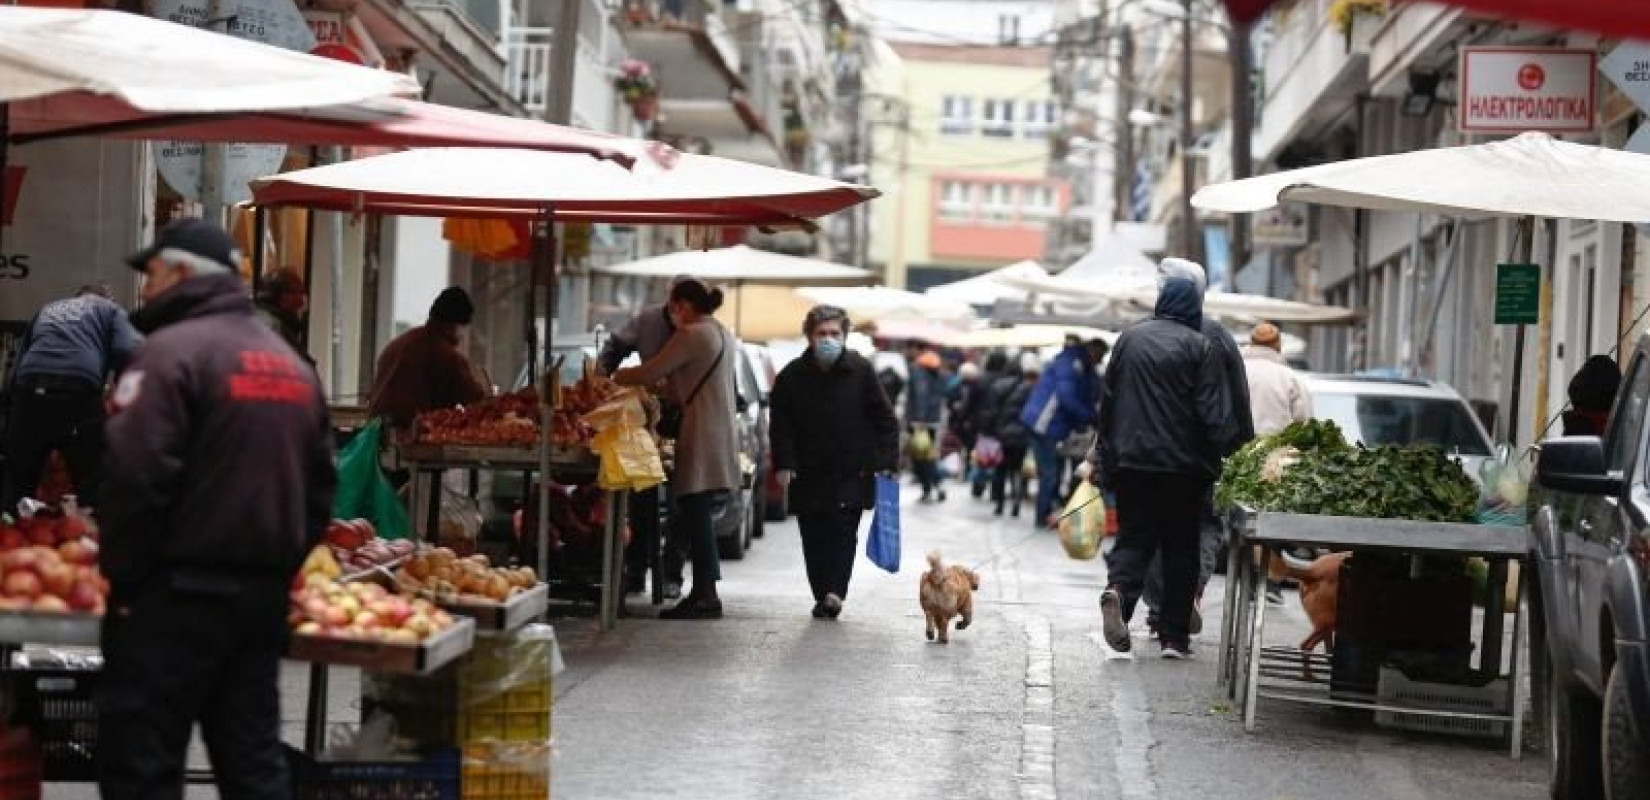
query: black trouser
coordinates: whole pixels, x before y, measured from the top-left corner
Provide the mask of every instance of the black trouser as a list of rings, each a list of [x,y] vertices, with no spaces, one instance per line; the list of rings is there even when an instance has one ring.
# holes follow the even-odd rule
[[[286,758],[280,735],[279,666],[287,641],[288,577],[274,574],[234,574],[201,570],[169,573],[150,579],[131,600],[112,604],[103,624],[102,649],[105,661],[97,695],[98,715],[97,761],[102,800],[179,800],[183,797],[186,757],[193,725],[199,721],[222,800],[288,800],[290,789]]]
[[[1013,510],[1017,513],[1026,495],[1027,485],[1024,470],[1024,463],[1029,448],[1028,444],[1005,444],[1003,446],[1003,460],[993,471],[990,497],[996,504],[998,511],[1002,509],[1005,498],[1005,481],[1012,492]]]
[[[659,486],[645,489],[633,491],[630,495],[629,510],[629,522],[632,538],[625,551],[625,575],[627,584],[636,587],[642,586],[653,556],[660,548]]]
[[[1213,486],[1206,494],[1204,512],[1200,521],[1199,566],[1194,599],[1201,597],[1208,582],[1212,576],[1225,540],[1223,527],[1213,508]],[[1162,562],[1160,553],[1152,562],[1147,576],[1142,598],[1153,615],[1160,606],[1163,593]]]
[[[1154,557],[1161,553],[1165,594],[1158,612],[1159,631],[1164,641],[1183,645],[1189,638],[1189,623],[1198,574],[1200,525],[1205,511],[1205,496],[1210,484],[1209,479],[1177,474],[1119,470],[1112,480],[1116,496],[1120,530],[1115,546],[1107,557],[1109,585],[1122,596],[1124,620],[1129,619],[1142,593],[1148,569]]]
[[[17,378],[7,430],[6,461],[6,489],[0,500],[0,509],[12,510],[20,499],[34,496],[43,470],[53,450],[62,454],[66,462],[80,503],[85,506],[95,506],[103,454],[105,413],[101,389],[86,379],[68,376],[30,375]]]
[[[675,500],[676,505],[671,524],[673,537],[679,536],[688,542],[691,553],[693,583],[691,593],[699,594],[714,590],[714,585],[720,578],[720,560],[713,520],[713,506],[721,491],[708,491],[679,496]]]
[[[857,534],[863,509],[845,507],[835,510],[803,512],[797,514],[807,575],[815,602],[823,602],[826,594],[835,594],[838,599],[846,599],[857,550]]]

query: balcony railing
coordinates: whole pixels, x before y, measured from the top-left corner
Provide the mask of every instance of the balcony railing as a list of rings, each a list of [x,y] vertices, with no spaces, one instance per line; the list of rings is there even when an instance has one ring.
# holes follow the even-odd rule
[[[531,113],[542,113],[548,109],[550,96],[552,68],[551,61],[551,28],[515,28],[508,31],[505,42],[506,63],[505,78],[505,90]]]

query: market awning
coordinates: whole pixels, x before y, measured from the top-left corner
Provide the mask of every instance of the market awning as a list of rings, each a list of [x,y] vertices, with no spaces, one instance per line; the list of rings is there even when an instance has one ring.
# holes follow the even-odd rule
[[[1640,188],[1650,184],[1650,156],[1558,140],[1542,133],[1526,133],[1509,140],[1348,160],[1208,186],[1197,192],[1192,201],[1199,209],[1232,213],[1253,213],[1290,201],[1375,210],[1468,217],[1509,216],[1586,219],[1631,223],[1650,220],[1650,194]]]
[[[1204,296],[1204,313],[1227,318],[1235,318],[1250,322],[1262,321],[1304,324],[1342,324],[1356,321],[1359,315],[1354,311],[1343,307],[1308,303],[1259,295],[1225,292],[1211,288]],[[1133,300],[1136,307],[1149,311],[1156,303],[1156,290],[1137,293]]]
[[[151,114],[139,112],[112,98],[76,93],[13,104],[11,111],[11,140],[20,143],[69,135],[99,135],[120,138],[161,138],[213,142],[395,147],[505,147],[586,154],[644,168],[665,168],[675,163],[676,151],[667,144],[525,119],[400,98],[385,98],[317,108],[247,111],[226,114]]]
[[[205,113],[298,108],[349,103],[393,95],[416,95],[421,87],[409,76],[344,63],[140,15],[112,11],[54,9],[0,6],[0,102],[14,102],[68,93],[103,96],[140,112]]]
[[[882,323],[897,322],[919,322],[930,325],[943,325],[947,323],[965,323],[975,318],[972,308],[966,304],[888,287],[868,287],[840,288],[809,287],[797,289],[798,293],[817,302],[841,307],[856,319]]]
[[[1038,262],[1026,260],[970,278],[929,288],[924,292],[929,296],[979,306],[989,306],[1002,299],[1023,299],[1026,293],[1001,282],[999,278],[1016,278],[1037,279],[1049,277],[1047,272]]]
[[[1484,14],[1514,19],[1539,21],[1564,28],[1579,28],[1620,38],[1650,38],[1650,4],[1633,0],[1566,0],[1562,3],[1551,0],[1440,0],[1446,4],[1459,6]],[[1279,0],[1226,0],[1226,6],[1235,19],[1246,21],[1256,20]]]
[[[816,259],[799,257],[739,245],[734,247],[702,251],[682,251],[626,263],[592,268],[594,274],[615,276],[666,279],[685,274],[714,282],[730,282],[738,284],[809,286],[869,284],[876,278],[870,271]]]
[[[611,162],[551,152],[481,148],[429,148],[355,160],[263,178],[253,182],[254,203],[265,206],[297,206],[336,211],[448,217],[485,217],[533,216],[551,210],[558,220],[652,224],[753,225],[770,226],[796,225],[861,203],[880,194],[873,188],[706,156],[681,154],[672,169],[648,172],[628,170]]]
[[[1119,335],[1115,332],[1092,327],[1051,324],[1019,324],[1014,326],[979,329],[962,333],[945,342],[947,346],[969,349],[1016,348],[1039,348],[1062,345],[1068,336],[1075,336],[1085,340],[1098,338],[1113,345]]]

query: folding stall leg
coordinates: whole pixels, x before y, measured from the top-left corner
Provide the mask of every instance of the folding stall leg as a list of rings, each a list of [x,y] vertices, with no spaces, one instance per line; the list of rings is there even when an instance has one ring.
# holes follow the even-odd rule
[[[1501,675],[1505,605],[1505,591],[1508,579],[1507,559],[1498,557],[1489,561],[1488,570],[1487,589],[1489,596],[1485,598],[1483,637],[1480,660],[1480,672],[1491,677]]]
[[[329,710],[328,695],[328,667],[325,663],[311,662],[309,673],[308,695],[304,733],[304,748],[306,753],[313,757],[319,757],[325,747],[325,736]]]
[[[1230,688],[1232,684],[1236,625],[1238,562],[1237,554],[1241,549],[1241,538],[1235,527],[1223,519],[1223,525],[1227,526],[1228,562],[1223,589],[1222,621],[1220,647],[1220,659],[1216,683]]]
[[[1526,625],[1528,572],[1521,563],[1514,616],[1512,648],[1508,690],[1511,716],[1510,729],[1510,739],[1511,757],[1516,760],[1521,758],[1523,750],[1523,726],[1525,693],[1522,684],[1527,648],[1527,630]]]
[[[1246,667],[1247,677],[1244,709],[1245,731],[1252,732],[1254,728],[1264,637],[1264,627],[1266,611],[1264,570],[1255,569],[1251,574],[1249,581],[1253,606],[1252,634],[1248,650]],[[1261,546],[1261,564],[1270,564],[1271,550],[1270,546]]]

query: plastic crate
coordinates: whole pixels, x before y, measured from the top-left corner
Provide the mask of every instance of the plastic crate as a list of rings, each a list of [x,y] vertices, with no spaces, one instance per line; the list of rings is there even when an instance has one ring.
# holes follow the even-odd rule
[[[467,746],[464,751],[463,780],[463,800],[550,800],[551,751],[548,743],[533,744],[488,744]]]
[[[463,705],[458,713],[457,732],[462,745],[488,741],[517,742],[548,742],[551,737],[552,692],[549,678],[520,686],[482,702]]]
[[[430,750],[418,761],[356,762],[318,761],[295,749],[287,748],[292,777],[293,800],[462,800],[460,789],[462,777],[459,750],[448,748]]]
[[[552,732],[553,691],[551,645],[522,644],[507,637],[479,636],[472,651],[455,664],[426,678],[380,675],[369,675],[363,690],[363,706],[369,714],[378,710],[396,718],[398,735],[430,746],[461,746],[484,741],[549,742]]]
[[[15,673],[17,707],[15,720],[31,731],[40,752],[42,778],[46,781],[92,782],[97,776],[95,745],[98,734],[97,716],[94,693],[99,675],[98,671],[54,669]]]
[[[1383,668],[1380,672],[1378,699],[1381,704],[1404,704],[1481,714],[1509,714],[1507,680],[1503,677],[1480,687],[1451,684],[1431,683],[1411,680],[1395,669]],[[1442,717],[1393,711],[1377,711],[1375,719],[1376,724],[1383,727],[1420,732],[1472,737],[1503,738],[1508,735],[1508,723],[1504,721]]]

